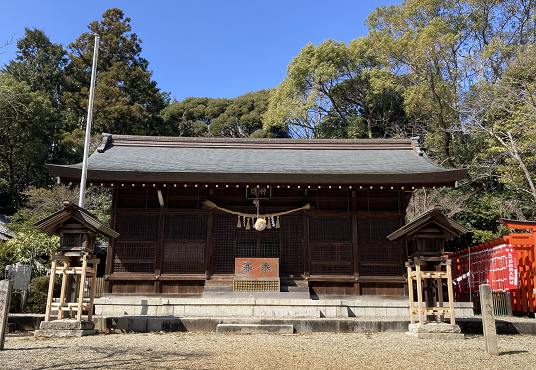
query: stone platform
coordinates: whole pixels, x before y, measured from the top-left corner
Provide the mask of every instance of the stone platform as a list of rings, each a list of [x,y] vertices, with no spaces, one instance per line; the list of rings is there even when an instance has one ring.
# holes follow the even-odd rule
[[[436,339],[464,339],[465,337],[458,325],[453,325],[446,323],[427,323],[421,324],[418,323],[414,324],[409,324],[408,329],[407,335],[413,337],[421,339],[429,339],[427,340]]]
[[[36,337],[78,337],[98,334],[98,330],[95,330],[95,323],[92,321],[76,321],[73,319],[61,319],[63,320],[47,321],[42,321],[38,330],[35,330],[34,335]]]
[[[116,317],[125,316],[164,316],[187,317],[258,317],[297,318],[301,317],[320,318],[375,317],[409,317],[409,302],[407,297],[347,296],[326,297],[322,296],[317,299],[284,299],[256,297],[253,293],[236,298],[192,298],[108,297],[95,299],[95,315]],[[468,302],[455,303],[455,317],[473,317],[472,303]]]

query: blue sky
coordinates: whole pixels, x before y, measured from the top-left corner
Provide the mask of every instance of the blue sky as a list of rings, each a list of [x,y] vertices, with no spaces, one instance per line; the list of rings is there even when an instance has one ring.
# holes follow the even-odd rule
[[[241,0],[137,1],[45,1],[27,0],[23,1],[5,1],[0,14],[0,44],[14,36],[16,40],[24,36],[24,27],[42,29],[51,41],[66,46],[87,30],[87,25],[94,20],[100,20],[106,9],[117,7],[130,17],[132,29],[142,40],[142,56],[149,61],[149,69],[153,71],[153,78],[160,88],[180,100],[190,96],[218,98],[232,98],[248,92],[275,87],[283,80],[289,63],[307,43],[317,44],[329,38],[346,42],[369,33],[363,22],[377,6],[401,3],[396,0],[340,0],[325,1],[309,0],[273,0],[269,1]],[[10,45],[0,50],[0,66],[15,58],[16,45]]]

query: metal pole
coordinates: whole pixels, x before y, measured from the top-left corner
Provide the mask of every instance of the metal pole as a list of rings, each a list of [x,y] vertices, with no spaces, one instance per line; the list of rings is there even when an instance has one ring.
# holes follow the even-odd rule
[[[100,38],[96,33],[95,35],[94,54],[93,59],[91,80],[89,102],[87,120],[87,125],[86,130],[84,151],[82,172],[80,188],[79,207],[83,208],[85,205],[85,195],[87,176],[87,172],[89,149],[89,145],[91,129],[92,112],[93,108],[94,90],[96,75],[98,52]]]

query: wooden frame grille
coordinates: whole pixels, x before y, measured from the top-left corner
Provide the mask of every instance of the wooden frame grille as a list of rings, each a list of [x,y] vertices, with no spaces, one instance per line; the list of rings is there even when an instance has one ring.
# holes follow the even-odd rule
[[[311,269],[311,274],[320,275],[353,275],[353,258],[352,229],[352,222],[351,217],[311,217],[309,220],[310,253]]]
[[[311,243],[311,273],[314,274],[353,275],[352,250],[352,243]]]
[[[361,276],[399,276],[403,275],[404,259],[403,254],[403,244],[400,242],[391,242],[385,237],[400,228],[401,221],[401,217],[381,218],[358,218],[358,225],[359,249],[359,262],[360,260],[359,272]]]
[[[298,276],[304,273],[303,254],[303,214],[292,214],[288,215],[282,216],[280,222],[280,274],[285,274]]]
[[[118,215],[116,221],[116,230],[120,235],[114,243],[114,256],[113,273],[154,273],[155,258],[158,235],[158,215]]]
[[[214,274],[233,274],[234,272],[235,247],[236,225],[237,219],[235,215],[219,214],[214,214],[214,232],[213,271]]]
[[[164,249],[162,265],[162,274],[204,274],[205,270],[205,257],[207,230],[207,224],[208,220],[207,216],[186,215],[174,216],[166,216],[164,228]]]
[[[311,217],[309,221],[310,223],[310,242],[351,242],[352,238],[352,227],[351,218],[347,217]]]

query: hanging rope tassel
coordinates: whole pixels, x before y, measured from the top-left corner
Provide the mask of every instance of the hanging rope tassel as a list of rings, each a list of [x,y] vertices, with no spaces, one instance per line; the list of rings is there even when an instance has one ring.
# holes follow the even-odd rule
[[[238,216],[237,227],[237,228],[241,228],[242,226],[241,219],[240,221],[240,216]]]
[[[280,228],[280,216],[277,216],[276,220],[276,224],[275,228],[278,229]]]
[[[271,226],[270,218],[268,218],[267,221],[267,229],[272,229],[272,224]]]
[[[249,230],[251,229],[250,224],[249,218],[247,218],[246,221],[246,228],[244,229]]]

